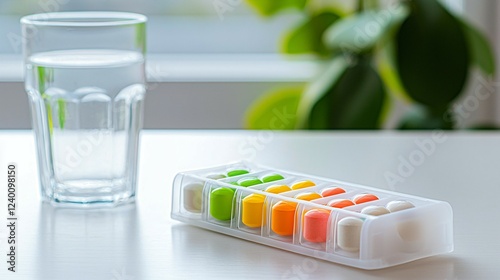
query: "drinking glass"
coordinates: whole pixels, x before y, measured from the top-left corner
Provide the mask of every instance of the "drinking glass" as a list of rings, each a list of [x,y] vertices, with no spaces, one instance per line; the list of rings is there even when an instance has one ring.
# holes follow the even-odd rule
[[[142,125],[143,103],[146,91],[145,64],[145,33],[146,17],[138,14],[115,12],[64,12],[31,15],[21,18],[24,43],[25,73],[25,88],[30,101],[33,127],[35,134],[42,199],[56,205],[101,206],[111,206],[126,202],[134,201],[136,193],[139,136]]]

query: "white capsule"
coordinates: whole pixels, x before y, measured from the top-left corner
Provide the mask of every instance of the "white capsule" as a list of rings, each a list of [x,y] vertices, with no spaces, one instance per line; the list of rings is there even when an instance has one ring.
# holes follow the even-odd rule
[[[407,201],[392,201],[388,203],[386,207],[390,212],[395,212],[405,210],[410,208],[414,208],[415,206],[411,203]]]
[[[419,223],[415,220],[407,220],[398,223],[397,227],[398,233],[403,240],[409,242],[418,241],[421,237],[421,227]],[[416,207],[413,204],[407,201],[392,201],[387,204],[387,209],[391,212],[396,212]]]
[[[210,174],[206,176],[209,179],[217,180],[222,179],[227,177],[223,174],[213,173],[214,174]]]
[[[379,216],[390,213],[388,209],[383,206],[368,206],[364,208],[363,208],[361,212],[363,214],[365,214],[375,216]]]
[[[202,193],[204,185],[201,183],[190,183],[192,184],[188,184],[183,187],[183,203],[184,207],[187,211],[195,213],[199,213],[201,212],[202,204]]]
[[[351,252],[355,252],[359,251],[360,247],[360,237],[363,220],[353,217],[346,217],[338,222],[337,233],[337,238],[338,246],[343,250]]]

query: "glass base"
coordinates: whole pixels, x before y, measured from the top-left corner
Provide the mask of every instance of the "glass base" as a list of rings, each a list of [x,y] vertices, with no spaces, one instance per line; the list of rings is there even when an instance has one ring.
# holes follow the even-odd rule
[[[114,207],[122,204],[135,203],[135,192],[127,191],[134,188],[131,188],[122,182],[118,182],[115,180],[76,180],[74,181],[67,181],[63,184],[55,184],[54,192],[52,196],[45,196],[43,200],[55,206],[62,207],[89,208],[93,208]]]

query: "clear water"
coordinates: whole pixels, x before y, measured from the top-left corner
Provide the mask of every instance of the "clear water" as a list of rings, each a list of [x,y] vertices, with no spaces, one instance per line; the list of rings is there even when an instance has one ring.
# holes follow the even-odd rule
[[[142,110],[145,88],[144,58],[141,53],[124,51],[106,50],[68,50],[39,53],[27,58],[26,87],[31,102],[34,127],[36,134],[39,157],[39,164],[42,192],[45,198],[57,202],[90,203],[100,202],[107,203],[119,202],[134,197],[136,183],[139,131],[142,125]]]

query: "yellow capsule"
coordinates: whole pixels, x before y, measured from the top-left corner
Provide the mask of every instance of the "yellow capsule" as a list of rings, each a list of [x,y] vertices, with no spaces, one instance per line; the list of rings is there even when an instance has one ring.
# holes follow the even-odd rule
[[[242,205],[241,209],[242,215],[242,223],[247,226],[253,228],[257,228],[262,226],[265,221],[263,219],[265,212],[264,202],[266,197],[264,195],[256,194],[250,194],[242,200]],[[274,185],[269,187],[264,191],[276,194],[288,191],[291,191],[291,188],[285,185]]]
[[[315,183],[309,180],[303,180],[305,181],[300,181],[293,184],[291,187],[292,190],[296,190],[306,188],[315,186]]]
[[[249,227],[254,228],[261,227],[262,225],[263,210],[264,202],[266,197],[264,195],[256,194],[251,194],[247,196],[242,200],[242,223]]]
[[[309,193],[302,193],[295,196],[296,199],[310,201],[316,199],[322,198],[322,196],[320,194],[312,192],[307,192]]]
[[[272,185],[265,189],[265,191],[270,193],[277,194],[284,192],[291,191],[291,188],[285,185]]]

